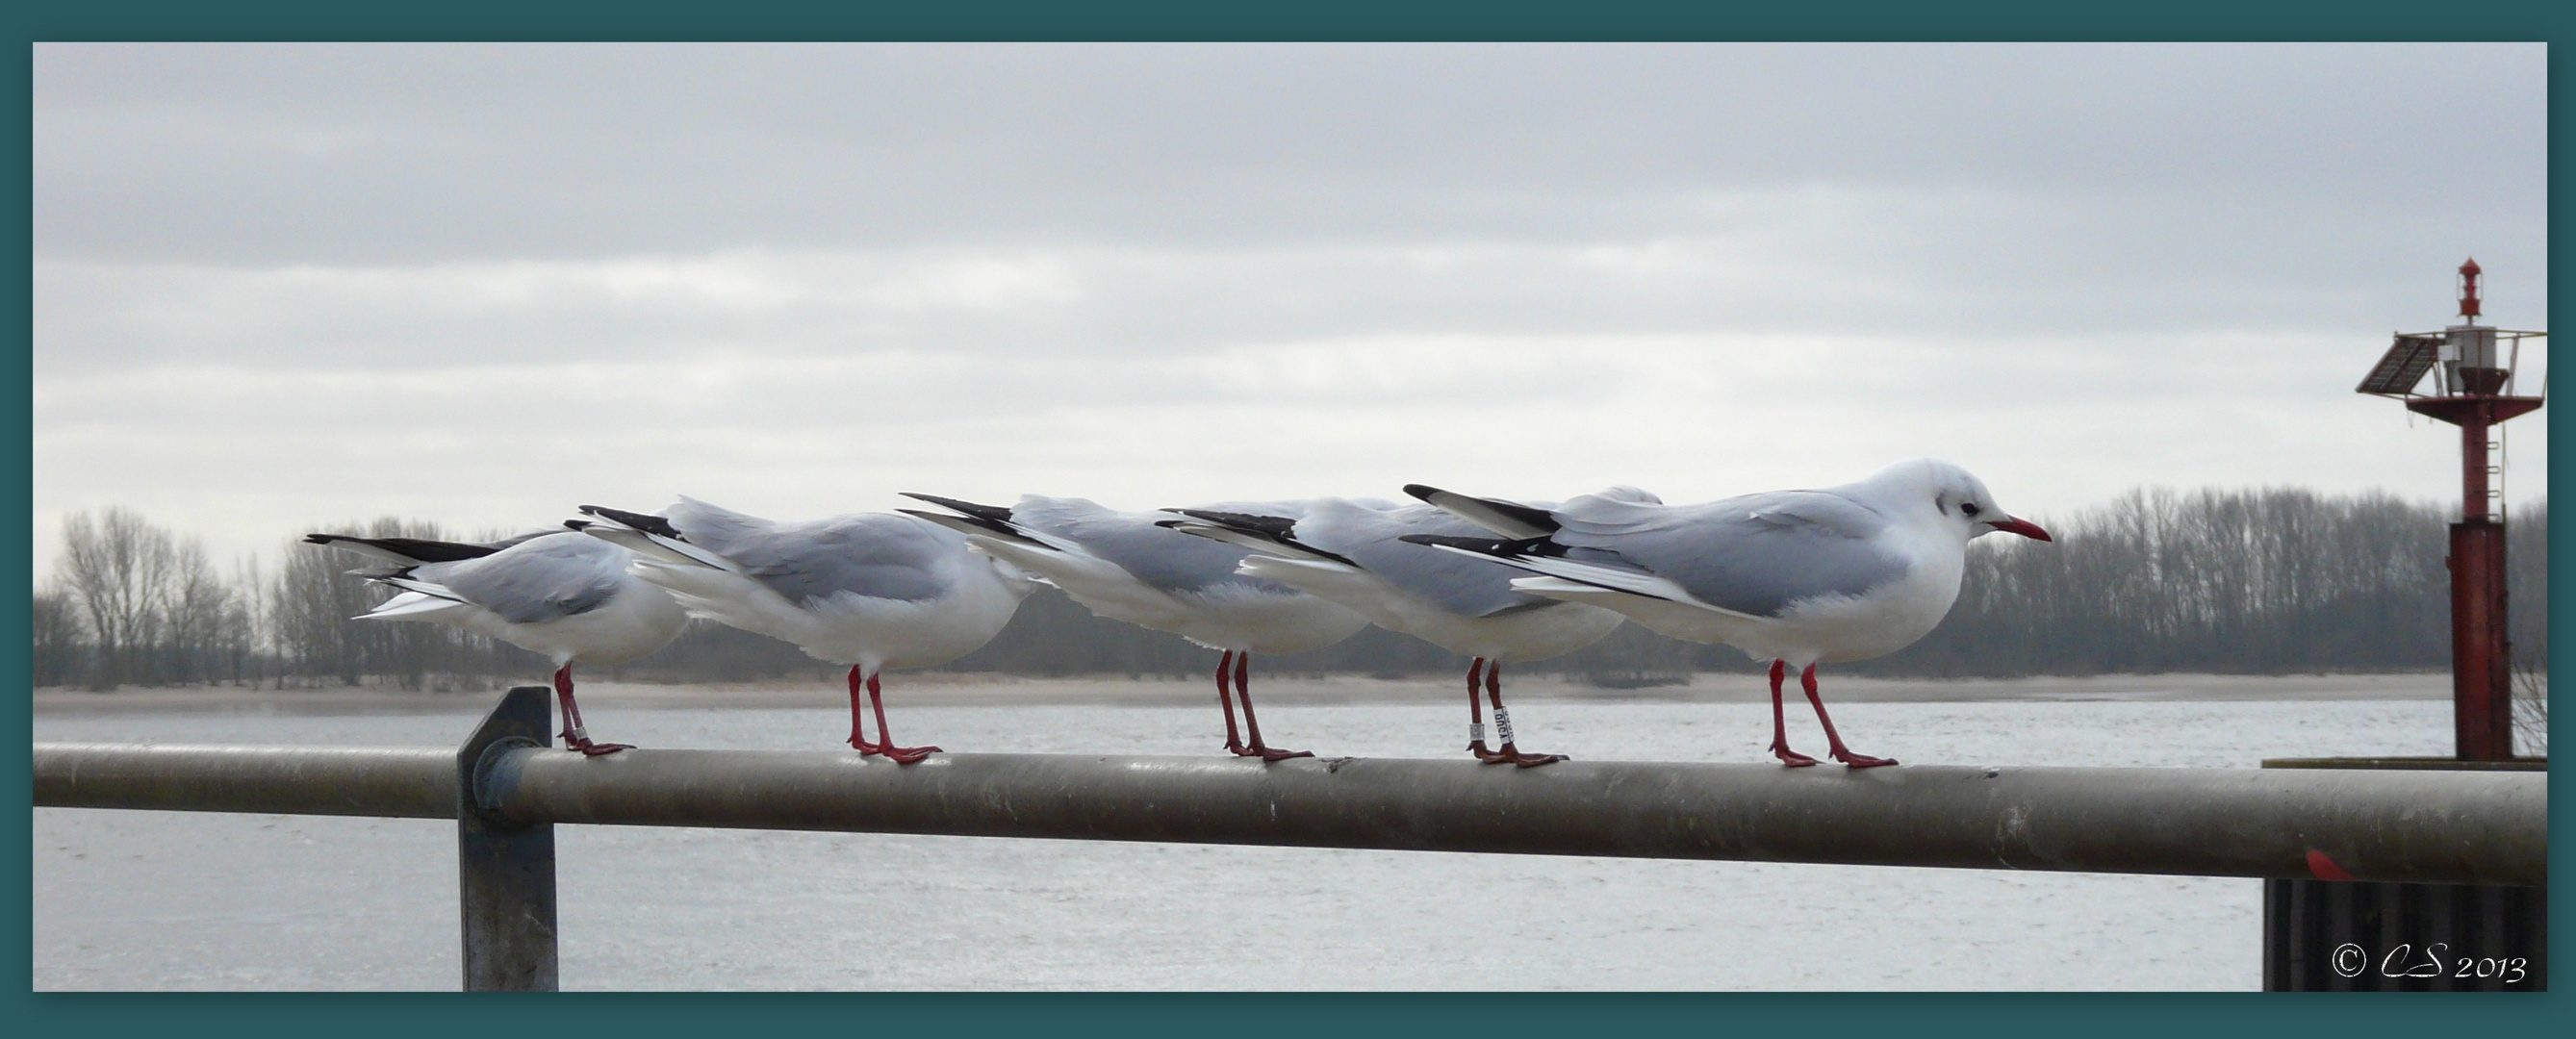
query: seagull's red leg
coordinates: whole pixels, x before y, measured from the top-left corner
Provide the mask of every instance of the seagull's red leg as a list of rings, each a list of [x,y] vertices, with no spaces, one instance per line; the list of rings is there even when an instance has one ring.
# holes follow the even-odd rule
[[[849,672],[848,681],[851,706],[852,728],[848,741],[853,748],[858,750],[865,756],[872,756],[880,753],[878,745],[865,739],[862,721],[864,714],[863,690],[864,684],[861,665],[854,665]]]
[[[1479,760],[1488,763],[1499,762],[1507,759],[1488,748],[1484,738],[1485,729],[1482,712],[1481,688],[1484,658],[1477,657],[1472,659],[1466,682],[1471,714],[1471,741],[1467,749]]]
[[[563,711],[565,729],[561,736],[567,748],[591,756],[604,755],[631,748],[630,744],[598,743],[589,739],[574,697],[570,662],[561,665],[552,678]]]
[[[562,719],[563,729],[559,736],[568,748],[574,745],[577,724],[573,707],[570,663],[560,665],[552,677],[553,687],[558,699]]]
[[[1313,756],[1311,751],[1290,751],[1266,747],[1259,732],[1248,687],[1248,670],[1249,652],[1245,651],[1236,658],[1235,686],[1243,707],[1246,726],[1249,736],[1249,751],[1268,761],[1276,761],[1288,758]]]
[[[1774,717],[1775,737],[1770,749],[1787,767],[1804,767],[1818,764],[1817,760],[1789,749],[1785,734],[1785,722],[1783,710],[1782,689],[1785,677],[1785,661],[1775,659],[1769,673],[1769,678]]]
[[[866,676],[866,686],[879,730],[879,751],[897,763],[907,764],[919,762],[932,753],[940,752],[941,748],[935,746],[903,747],[893,744],[882,705],[879,677],[875,672]]]
[[[1518,751],[1515,745],[1513,732],[1507,711],[1502,702],[1499,685],[1501,661],[1494,660],[1486,676],[1486,691],[1491,698],[1498,737],[1502,740],[1499,760],[1506,760],[1522,768],[1534,767],[1568,759],[1564,754],[1529,754]]]
[[[1220,704],[1224,712],[1227,735],[1225,747],[1231,753],[1238,756],[1250,756],[1254,753],[1243,745],[1240,739],[1235,721],[1232,693],[1229,684],[1236,652],[1227,649],[1222,656],[1215,675]]]
[[[1848,750],[1841,741],[1820,699],[1814,665],[1810,664],[1803,671],[1801,677],[1802,688],[1813,706],[1828,737],[1830,756],[1853,769],[1897,765],[1898,760],[1857,754]]]

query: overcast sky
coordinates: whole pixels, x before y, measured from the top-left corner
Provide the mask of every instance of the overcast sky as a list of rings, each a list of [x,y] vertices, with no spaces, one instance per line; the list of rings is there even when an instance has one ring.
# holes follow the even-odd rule
[[[35,45],[33,55],[33,538],[37,580],[50,574],[63,515],[121,504],[204,541],[220,566],[322,525],[394,514],[471,530],[549,525],[583,502],[655,510],[682,493],[783,520],[894,507],[907,489],[998,502],[1034,491],[1138,509],[1232,498],[1395,494],[1409,480],[1528,498],[1637,483],[1675,502],[1856,479],[1892,461],[1929,454],[1967,466],[2016,514],[2062,517],[2135,486],[2297,485],[2457,501],[2457,433],[2351,389],[2396,332],[2452,322],[2452,269],[2473,254],[2489,273],[2493,324],[2547,328],[2545,45],[394,46]],[[2513,500],[2545,494],[2547,411],[2509,425]]]

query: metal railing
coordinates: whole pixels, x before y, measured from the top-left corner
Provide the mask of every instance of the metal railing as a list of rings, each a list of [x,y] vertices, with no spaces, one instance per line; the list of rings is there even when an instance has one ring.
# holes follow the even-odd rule
[[[648,825],[2155,874],[2537,886],[2546,885],[2546,774],[2110,768],[1781,768],[1771,765],[1569,762],[1524,771],[1466,761],[1324,758],[1267,763],[1229,758],[946,753],[909,767],[847,753],[633,750],[596,758],[550,751],[548,689],[514,688],[459,750],[143,746],[40,743],[33,748],[36,805],[459,819],[466,988],[555,988],[553,824]]]

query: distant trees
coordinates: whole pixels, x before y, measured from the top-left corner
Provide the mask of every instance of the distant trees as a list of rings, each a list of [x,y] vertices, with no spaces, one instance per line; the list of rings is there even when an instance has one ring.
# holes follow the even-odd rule
[[[1973,544],[1960,598],[1940,629],[1915,646],[1877,662],[1872,669],[1895,674],[1993,675],[2179,671],[2261,672],[2429,669],[2448,665],[2447,510],[2378,493],[2332,498],[2294,487],[2243,491],[2140,490],[2051,526],[2054,543],[1988,537]]]
[[[40,687],[64,685],[79,681],[87,665],[91,648],[87,642],[83,625],[69,594],[61,590],[58,583],[35,591],[31,616],[32,642],[31,676],[33,685]]]
[[[357,561],[344,553],[296,542],[285,547],[285,565],[269,580],[253,561],[243,563],[229,580],[221,577],[195,538],[181,539],[125,508],[111,508],[95,518],[84,511],[64,521],[64,548],[51,583],[37,591],[31,616],[34,684],[110,689],[123,685],[173,685],[387,681],[404,688],[489,688],[491,674],[526,671],[531,654],[444,626],[356,621],[355,617],[383,601],[390,592],[344,574]],[[344,523],[334,532],[442,538],[437,525],[387,518],[365,527]]]
[[[403,689],[440,691],[488,689],[497,674],[543,673],[547,663],[528,652],[443,624],[395,621],[358,621],[357,617],[389,598],[393,590],[346,574],[368,561],[346,552],[296,541],[288,543],[279,576],[263,588],[271,617],[273,672],[279,681],[357,683],[367,680],[386,682]],[[487,540],[499,534],[456,535],[434,523],[386,517],[365,525],[346,523],[323,528],[320,532],[376,537],[402,537],[432,540]]]
[[[2545,754],[2548,741],[2548,600],[2546,579],[2548,571],[2548,512],[2545,498],[2537,504],[2522,508],[2510,518],[2507,530],[2509,635],[2512,645],[2515,680],[2514,739],[2518,754]]]
[[[2176,671],[2287,672],[2437,669],[2448,667],[2447,508],[2376,493],[2333,497],[2291,487],[2256,490],[2139,490],[2071,517],[2047,521],[2053,544],[1990,536],[1972,544],[1960,598],[1940,628],[1908,650],[1844,669],[1885,675],[1974,676]],[[66,519],[63,552],[51,580],[33,593],[31,674],[36,685],[386,684],[408,689],[474,689],[543,675],[547,664],[532,654],[440,624],[353,621],[390,593],[344,573],[360,560],[334,550],[291,542],[273,574],[245,561],[225,580],[196,540],[180,538],[122,507]],[[944,669],[1050,675],[1198,676],[1213,667],[1214,654],[1167,634],[1100,619],[1056,591],[1034,594],[993,642]],[[667,649],[610,673],[704,683],[824,675],[836,670],[777,640],[699,622]],[[1595,646],[1527,669],[1560,672],[1606,688],[1669,684],[1700,670],[1754,671],[1763,665],[1729,648],[1682,644],[1628,624]],[[2509,592],[2516,665],[2539,682],[2547,667],[2547,500],[2511,517]],[[1462,671],[1466,661],[1420,641],[1373,628],[1331,648],[1271,659],[1264,673],[1412,675]],[[335,532],[448,539],[435,524],[390,518],[329,528]]]
[[[254,637],[250,612],[235,589],[219,579],[197,539],[179,539],[128,509],[111,508],[95,520],[84,511],[65,520],[63,550],[52,587],[37,596],[34,624],[38,658],[60,678],[78,674],[93,688],[112,688],[119,684],[169,685],[199,683],[234,672]]]

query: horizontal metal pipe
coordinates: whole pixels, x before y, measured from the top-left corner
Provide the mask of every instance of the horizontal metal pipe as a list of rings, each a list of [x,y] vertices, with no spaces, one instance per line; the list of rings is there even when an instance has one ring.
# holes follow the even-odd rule
[[[34,804],[46,806],[455,819],[458,799],[455,749],[90,744],[34,743]]]
[[[2311,879],[2321,867],[2363,880],[2546,885],[2546,774],[2268,770],[1899,767],[1857,771],[1753,765],[1569,762],[1524,771],[1464,761],[1340,758],[1264,763],[1231,759],[946,753],[909,767],[847,753],[639,750],[597,757],[526,748],[497,754],[479,798],[489,809],[517,822],[681,826],[2229,876]],[[453,817],[452,751],[92,747],[37,745],[37,804]]]

